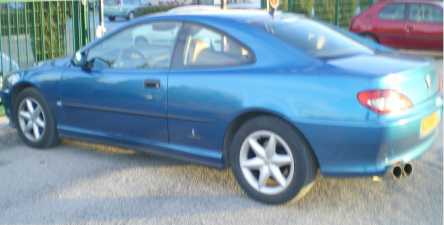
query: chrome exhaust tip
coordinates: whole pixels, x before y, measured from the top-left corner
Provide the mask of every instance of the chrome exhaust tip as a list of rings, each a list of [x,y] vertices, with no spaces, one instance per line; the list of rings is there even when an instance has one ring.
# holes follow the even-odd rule
[[[410,176],[413,170],[413,168],[411,164],[410,163],[406,163],[403,168],[403,174],[406,176]]]
[[[401,166],[397,165],[398,166],[394,166],[392,170],[392,174],[395,179],[400,179],[403,175],[403,168],[402,170]]]

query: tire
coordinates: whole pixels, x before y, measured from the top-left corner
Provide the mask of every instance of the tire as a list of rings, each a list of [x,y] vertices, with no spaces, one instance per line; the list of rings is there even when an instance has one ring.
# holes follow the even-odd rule
[[[368,39],[376,43],[380,43],[379,42],[375,37],[374,35],[370,34],[366,33],[368,34],[364,34],[362,35],[363,37]]]
[[[261,202],[269,204],[280,204],[285,203],[293,199],[301,199],[312,187],[316,178],[318,168],[316,159],[308,145],[300,134],[291,126],[287,123],[277,118],[269,116],[261,116],[249,120],[242,125],[235,135],[231,144],[229,155],[232,170],[239,184],[249,197]],[[251,139],[262,146],[265,153],[265,158],[261,158],[259,154],[252,148]],[[261,174],[270,174],[268,178],[261,182],[260,181]],[[265,149],[272,149],[266,146],[275,146],[274,151],[266,151]],[[273,135],[275,142],[269,142]],[[278,143],[275,145],[267,145],[270,143]],[[283,176],[274,176],[279,174],[277,171]],[[274,177],[279,177],[282,179],[277,179]],[[283,165],[284,162],[288,164]]]
[[[110,16],[108,17],[109,21],[115,21],[116,17],[114,16]]]
[[[128,17],[127,15],[127,20],[131,20],[134,19],[135,15],[134,16],[134,12],[129,12]]]
[[[24,143],[31,147],[40,149],[49,148],[55,146],[59,143],[59,138],[56,126],[56,122],[53,114],[43,96],[34,88],[26,88],[18,94],[14,101],[13,108],[15,124],[17,125],[17,130],[20,137]],[[29,107],[34,108],[31,111]],[[40,135],[36,135],[37,131]],[[30,101],[31,106],[28,105]]]

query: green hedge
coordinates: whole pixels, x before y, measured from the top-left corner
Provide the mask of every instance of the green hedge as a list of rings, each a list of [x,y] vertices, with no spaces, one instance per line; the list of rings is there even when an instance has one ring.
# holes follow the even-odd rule
[[[149,6],[141,8],[140,7],[137,11],[136,9],[135,15],[136,17],[141,16],[157,13],[167,11],[173,8],[178,7],[176,6],[170,6],[164,5],[166,6]]]
[[[4,116],[5,114],[3,105],[0,105],[0,117]]]

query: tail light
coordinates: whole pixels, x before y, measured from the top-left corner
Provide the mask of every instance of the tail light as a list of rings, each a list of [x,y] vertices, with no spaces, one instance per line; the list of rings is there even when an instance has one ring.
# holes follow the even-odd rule
[[[413,105],[409,98],[395,90],[369,90],[358,93],[358,100],[362,105],[379,114],[386,114],[400,112],[409,108]]]

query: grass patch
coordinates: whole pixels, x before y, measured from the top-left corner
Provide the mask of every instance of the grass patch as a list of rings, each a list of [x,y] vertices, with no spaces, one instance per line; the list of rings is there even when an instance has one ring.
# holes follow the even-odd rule
[[[0,105],[0,117],[4,116],[5,114],[4,108],[3,105]]]

